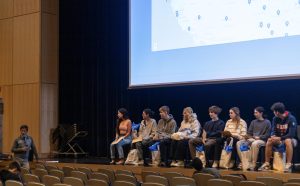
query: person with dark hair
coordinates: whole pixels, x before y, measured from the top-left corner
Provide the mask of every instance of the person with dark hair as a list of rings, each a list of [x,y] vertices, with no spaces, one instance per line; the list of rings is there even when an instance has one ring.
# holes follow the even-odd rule
[[[8,180],[13,180],[17,181],[22,182],[21,176],[20,174],[21,170],[21,166],[20,165],[17,161],[14,161],[10,163],[8,167],[8,170],[4,169],[0,171],[0,178],[3,185],[5,186],[5,182]]]
[[[194,159],[196,155],[196,147],[199,145],[203,144],[204,146],[206,158],[208,159],[209,155],[210,154],[212,150],[214,150],[214,154],[213,161],[214,159],[213,167],[218,167],[221,151],[222,140],[221,135],[224,129],[225,125],[224,121],[220,120],[218,116],[221,112],[222,110],[220,107],[216,106],[210,106],[208,110],[211,120],[206,122],[204,125],[203,130],[202,137],[198,137],[189,140],[189,148],[192,160],[193,159]]]
[[[168,161],[170,148],[171,140],[171,136],[175,131],[177,126],[176,122],[173,117],[170,113],[170,110],[168,106],[161,106],[159,110],[161,119],[159,121],[157,126],[157,130],[153,139],[155,141],[159,141],[160,143],[160,147],[161,161],[161,166],[169,166]]]
[[[203,168],[203,166],[202,161],[198,158],[197,157],[193,159],[191,165],[195,170],[196,171],[192,174],[203,173],[210,174],[214,176],[216,178],[221,178],[221,174],[220,174],[219,170],[218,170],[215,168]]]
[[[267,119],[264,118],[264,108],[259,106],[254,109],[254,115],[256,119],[252,121],[249,128],[247,132],[247,139],[238,141],[237,144],[237,151],[240,158],[241,158],[241,148],[240,150],[241,145],[251,146],[250,151],[251,156],[250,161],[251,163],[249,167],[250,170],[255,170],[260,147],[265,146],[267,140],[270,136],[271,130],[271,122]]]
[[[233,141],[233,147],[232,151],[231,160],[234,161],[237,153],[236,145],[237,141],[242,140],[246,137],[247,133],[247,124],[240,116],[240,109],[237,107],[232,107],[231,109],[230,107],[229,114],[230,118],[226,123],[224,131],[225,133],[229,133],[231,137],[232,135]],[[238,166],[238,168],[242,168],[242,164],[240,163]],[[225,141],[227,140],[228,142],[228,137],[225,137],[224,140]]]
[[[287,172],[291,172],[292,165],[291,160],[292,162],[293,152],[293,147],[295,147],[297,143],[296,136],[297,125],[297,121],[295,117],[288,111],[286,111],[285,106],[283,103],[279,102],[272,104],[271,110],[273,111],[274,115],[272,123],[271,137],[269,138],[268,138],[265,151],[265,163],[258,169],[261,170],[269,170],[270,168],[270,158],[272,154],[272,148],[274,145],[277,146],[283,143],[286,147],[286,163],[284,171]]]
[[[153,119],[154,112],[151,109],[147,108],[149,109],[144,109],[142,115],[143,119],[141,122],[138,134],[138,137],[142,139],[142,141],[136,142],[135,145],[138,151],[139,160],[140,160],[139,164],[144,164],[146,167],[148,164],[145,158],[149,153],[149,149],[148,148],[154,143],[153,138],[156,132],[157,128],[157,124],[155,119]]]
[[[183,111],[183,120],[178,131],[171,136],[172,141],[171,144],[171,155],[172,161],[171,166],[175,167],[179,167],[184,166],[184,160],[187,148],[188,148],[188,143],[190,139],[192,139],[196,138],[199,134],[201,130],[200,122],[198,121],[196,113],[194,113],[192,108],[190,107],[185,107]]]
[[[111,143],[110,148],[110,152],[112,161],[109,163],[114,164],[124,164],[124,157],[123,146],[131,143],[132,142],[131,127],[131,120],[129,119],[128,112],[125,108],[120,108],[117,115],[118,119],[117,118],[116,133],[115,140]],[[118,153],[119,160],[117,163],[115,160],[115,149],[117,149]]]
[[[29,155],[31,150],[32,150],[35,157],[38,162],[38,156],[35,144],[32,137],[28,135],[28,126],[26,125],[21,125],[20,128],[20,136],[16,139],[15,140],[11,149],[11,153],[12,151],[17,162],[18,160],[22,167],[24,167],[28,169],[30,168],[29,163]]]

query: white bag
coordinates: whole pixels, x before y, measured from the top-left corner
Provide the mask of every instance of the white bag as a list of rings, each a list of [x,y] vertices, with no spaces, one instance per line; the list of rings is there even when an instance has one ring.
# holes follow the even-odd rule
[[[154,166],[158,166],[160,164],[161,160],[160,155],[160,151],[159,150],[157,151],[151,151],[152,159],[152,165]]]
[[[242,169],[245,171],[250,167],[251,163],[251,153],[249,149],[249,145],[248,147],[249,144],[245,142],[244,144],[242,143],[239,150],[241,151],[241,157]],[[243,152],[241,148],[242,145],[246,145],[248,150],[245,149]]]
[[[206,164],[206,159],[205,152],[204,151],[198,152],[200,151],[196,151],[196,157],[200,159],[202,163],[204,168],[205,168]]]
[[[285,153],[278,152],[274,152],[273,155],[274,156],[273,161],[273,168],[274,170],[283,172],[285,167],[286,161],[286,153],[284,152]]]
[[[137,165],[139,161],[138,152],[138,150],[137,149],[134,149],[130,150],[130,151],[125,162],[126,165]]]
[[[234,165],[234,161],[231,160],[232,151],[228,152],[227,153],[226,148],[231,147],[232,149],[233,143],[233,138],[231,138],[230,142],[228,145],[226,141],[224,144],[224,148],[222,149],[220,162],[219,165],[220,168],[224,168],[228,169],[233,167]]]

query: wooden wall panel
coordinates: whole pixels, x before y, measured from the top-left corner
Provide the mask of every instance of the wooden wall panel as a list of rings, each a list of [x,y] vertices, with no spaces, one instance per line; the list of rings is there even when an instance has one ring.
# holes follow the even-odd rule
[[[40,81],[40,16],[39,12],[34,14],[31,14],[23,16],[15,17],[13,23],[13,80],[13,84],[35,83]]]
[[[16,138],[19,134],[19,126],[22,124],[27,124],[29,127],[29,134],[33,137],[35,142],[38,149],[39,151],[40,131],[40,85],[38,84],[25,84],[23,85],[14,85],[13,88],[13,134],[12,139]]]
[[[42,6],[42,12],[47,13],[53,14],[57,15],[58,13],[58,0],[41,0]]]
[[[13,0],[0,0],[0,19],[12,17],[13,15]]]
[[[50,152],[50,130],[57,127],[58,123],[58,96],[57,85],[55,84],[42,84],[41,89],[42,87],[41,100],[41,115],[40,132],[40,136],[41,136],[40,140],[41,144],[43,144],[41,147],[40,152],[45,153]]]
[[[41,9],[41,5],[40,0],[13,0],[14,4],[13,6],[14,8],[14,16],[18,16],[32,13],[39,12]]]
[[[58,23],[57,16],[55,15],[50,14],[46,13],[42,13],[42,63],[41,61],[42,69],[42,82],[49,83],[57,83],[58,81]]]
[[[11,85],[12,83],[12,68],[13,50],[13,37],[12,39],[13,33],[13,29],[12,24],[13,22],[11,17],[10,19],[6,19],[0,20],[0,85]],[[4,0],[0,0],[1,1],[3,1]]]
[[[2,152],[6,153],[10,153],[11,146],[13,142],[11,137],[13,136],[12,123],[12,112],[13,106],[12,99],[13,95],[12,90],[12,86],[0,86],[0,97],[3,98],[4,107],[3,126],[2,130],[3,137],[2,135],[3,143],[3,147]]]

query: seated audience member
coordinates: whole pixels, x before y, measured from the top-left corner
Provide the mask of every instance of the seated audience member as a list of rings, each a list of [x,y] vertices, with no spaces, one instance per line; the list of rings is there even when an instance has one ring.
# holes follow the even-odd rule
[[[252,121],[248,130],[247,135],[247,139],[238,141],[237,144],[237,151],[240,158],[241,160],[241,152],[240,148],[241,144],[250,146],[250,150],[251,156],[250,161],[251,163],[249,167],[250,171],[255,169],[260,147],[265,146],[267,140],[270,136],[271,130],[271,122],[267,119],[265,119],[263,115],[264,113],[264,108],[262,107],[256,107],[254,110],[254,115],[256,119]]]
[[[110,152],[112,161],[109,163],[114,164],[123,164],[124,162],[124,157],[123,146],[127,144],[131,144],[132,140],[131,131],[131,120],[129,119],[128,112],[125,108],[120,108],[118,111],[117,117],[118,117],[116,128],[116,135],[115,140],[111,143],[110,148]],[[118,162],[115,162],[115,149],[117,148],[119,160]]]
[[[155,134],[157,129],[157,125],[156,120],[152,118],[152,117],[154,113],[151,109],[145,109],[142,114],[143,119],[141,122],[138,134],[138,138],[139,138],[143,141],[136,142],[135,145],[138,151],[138,154],[140,162],[139,164],[143,164],[147,166],[148,164],[146,161],[145,157],[149,154],[149,149],[148,149],[153,143],[153,138]]]
[[[155,135],[153,139],[155,141],[159,141],[160,143],[159,148],[160,146],[161,162],[161,166],[168,166],[168,161],[170,148],[171,140],[171,136],[175,131],[177,126],[176,122],[173,117],[170,113],[170,110],[168,106],[161,106],[159,110],[161,119],[159,121],[157,126],[157,130]]]
[[[21,176],[20,174],[21,170],[21,166],[20,165],[17,161],[14,161],[9,164],[8,170],[4,169],[0,171],[0,178],[3,185],[5,185],[5,182],[8,180],[13,180],[17,181],[22,182]]]
[[[184,160],[188,145],[188,141],[195,138],[199,135],[200,129],[201,129],[199,121],[198,122],[196,113],[193,113],[193,111],[191,107],[186,107],[183,111],[183,120],[180,127],[178,131],[171,136],[172,140],[171,147],[171,151],[172,161],[171,166],[184,166]]]
[[[296,138],[297,122],[295,117],[288,111],[286,111],[285,106],[283,103],[277,102],[272,105],[271,109],[274,113],[274,117],[272,123],[272,127],[271,136],[272,137],[268,138],[265,150],[265,163],[258,169],[261,170],[269,170],[270,168],[270,158],[272,154],[272,147],[275,145],[285,144],[286,148],[286,163],[284,171],[287,172],[291,172],[292,165],[293,149],[297,142],[295,138]]]
[[[203,173],[210,174],[214,176],[216,178],[221,178],[220,171],[215,168],[203,168],[203,166],[202,162],[199,158],[195,157],[197,158],[194,158],[191,164],[194,169],[197,170],[192,174]]]
[[[242,140],[243,140],[247,133],[247,125],[245,121],[240,117],[240,111],[238,107],[233,107],[229,110],[229,114],[230,118],[226,123],[224,131],[229,132],[233,138],[233,147],[232,151],[231,160],[233,160],[234,162],[237,153],[236,150],[236,145],[237,141]],[[239,164],[238,168],[241,168],[241,164]],[[223,139],[224,141],[229,139]]]
[[[221,135],[224,129],[225,125],[224,121],[220,120],[218,116],[221,113],[222,109],[217,106],[212,106],[208,109],[211,120],[206,122],[204,126],[203,131],[202,138],[198,137],[189,140],[189,148],[192,159],[194,159],[196,155],[196,147],[199,145],[204,144],[204,147],[207,160],[212,149],[213,150],[214,154],[213,160],[214,160],[213,166],[214,168],[218,167],[221,151],[222,140]]]

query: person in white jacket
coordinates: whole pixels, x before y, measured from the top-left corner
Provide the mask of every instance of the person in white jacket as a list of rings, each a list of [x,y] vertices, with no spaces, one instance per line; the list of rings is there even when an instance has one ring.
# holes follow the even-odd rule
[[[171,136],[172,140],[171,147],[171,155],[172,161],[171,166],[184,166],[184,158],[187,151],[188,145],[188,141],[191,139],[195,138],[199,135],[201,128],[199,121],[198,122],[196,113],[193,113],[193,109],[190,107],[186,107],[183,111],[183,120],[180,127],[178,131]]]

